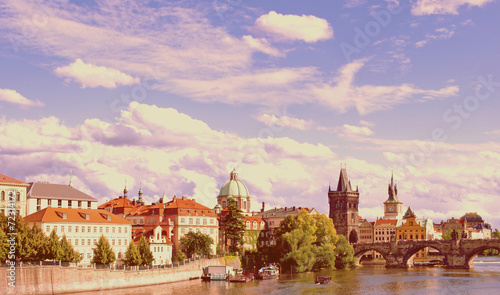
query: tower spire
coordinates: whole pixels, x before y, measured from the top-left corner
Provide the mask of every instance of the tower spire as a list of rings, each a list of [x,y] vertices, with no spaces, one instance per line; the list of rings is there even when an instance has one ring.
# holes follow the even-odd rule
[[[72,171],[70,168],[70,178],[68,186],[71,187],[72,187]]]
[[[126,186],[127,184],[127,180],[125,177],[125,184],[123,192],[123,197],[126,198],[128,197],[128,191]]]

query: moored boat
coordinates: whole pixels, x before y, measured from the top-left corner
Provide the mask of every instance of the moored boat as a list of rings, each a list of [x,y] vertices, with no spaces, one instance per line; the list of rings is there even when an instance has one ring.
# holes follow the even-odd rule
[[[208,266],[203,269],[203,274],[200,278],[204,281],[226,281],[232,273],[232,267],[226,266]]]
[[[256,279],[265,280],[270,279],[274,279],[279,277],[279,269],[277,266],[271,265],[273,266],[268,266],[261,268],[256,276],[255,275]]]

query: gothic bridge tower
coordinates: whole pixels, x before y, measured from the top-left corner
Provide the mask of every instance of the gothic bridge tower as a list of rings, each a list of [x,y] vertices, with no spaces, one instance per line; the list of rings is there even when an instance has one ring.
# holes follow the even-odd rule
[[[357,187],[355,191],[352,188],[345,168],[341,168],[337,188],[336,190],[332,190],[329,186],[328,196],[330,207],[329,216],[333,221],[337,233],[345,236],[350,243],[355,243],[358,241],[359,233],[358,207],[359,203],[359,191]]]

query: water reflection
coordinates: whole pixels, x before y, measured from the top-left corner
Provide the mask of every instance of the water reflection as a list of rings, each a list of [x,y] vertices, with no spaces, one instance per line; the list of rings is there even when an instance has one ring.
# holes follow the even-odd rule
[[[386,269],[382,266],[364,266],[354,270],[336,271],[322,271],[313,273],[285,274],[276,280],[256,281],[245,283],[211,282],[202,282],[198,280],[136,288],[131,288],[99,292],[77,293],[81,294],[110,294],[114,295],[163,294],[179,294],[196,295],[211,294],[215,295],[224,294],[244,295],[249,294],[282,294],[286,295],[295,294],[489,294],[497,294],[500,287],[500,257],[479,257],[474,260],[475,268],[470,270],[453,270],[441,268],[417,267],[406,269]],[[314,285],[315,276],[328,275],[332,277],[332,284],[326,285]]]

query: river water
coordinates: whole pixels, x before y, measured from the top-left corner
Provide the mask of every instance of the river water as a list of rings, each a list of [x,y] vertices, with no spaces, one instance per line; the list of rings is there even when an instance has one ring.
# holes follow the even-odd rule
[[[473,294],[477,295],[486,294],[491,295],[500,293],[500,257],[479,257],[474,259],[475,268],[470,270],[454,270],[442,268],[426,267],[415,267],[408,269],[387,269],[383,266],[364,266],[351,270],[323,271],[311,273],[289,274],[282,274],[279,279],[263,281],[254,281],[246,283],[204,282],[196,280],[146,287],[132,288],[91,293],[96,294],[136,295],[143,294],[179,294],[194,295],[211,294],[215,295],[224,294],[244,295],[249,294],[382,294]],[[314,278],[320,275],[328,275],[332,277],[332,284],[326,285],[314,285]]]

